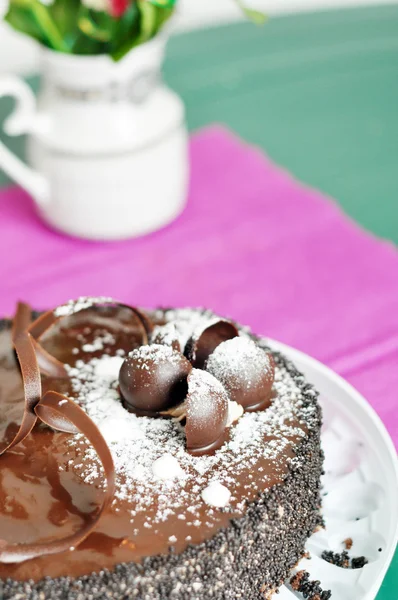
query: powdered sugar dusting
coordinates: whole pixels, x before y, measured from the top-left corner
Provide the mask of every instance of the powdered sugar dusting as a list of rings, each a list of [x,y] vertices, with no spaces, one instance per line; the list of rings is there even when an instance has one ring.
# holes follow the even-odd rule
[[[254,341],[247,337],[236,337],[220,344],[209,357],[206,365],[206,369],[222,382],[228,386],[228,389],[233,389],[235,380],[240,388],[242,381],[246,384],[247,389],[258,384],[262,379],[264,372],[270,371],[272,367],[268,353],[258,346]]]
[[[149,370],[149,363],[155,365],[161,362],[165,362],[166,361],[172,364],[179,365],[181,361],[181,355],[170,346],[158,344],[140,346],[127,355],[135,361],[135,368]]]
[[[115,304],[115,302],[112,298],[108,297],[81,297],[76,300],[71,300],[64,304],[58,307],[54,311],[54,315],[57,317],[70,316],[80,311],[90,308],[95,305],[106,304]]]
[[[131,521],[139,514],[145,519],[145,527],[152,528],[172,515],[180,515],[182,505],[189,507],[188,523],[193,527],[200,526],[200,511],[204,507],[202,493],[215,479],[231,492],[230,509],[236,512],[244,509],[244,496],[258,490],[258,482],[247,478],[243,490],[239,489],[240,503],[236,500],[234,494],[239,474],[257,470],[258,463],[266,459],[277,463],[292,436],[301,437],[305,435],[305,426],[297,426],[297,420],[304,422],[307,417],[306,412],[316,410],[315,406],[303,407],[301,392],[285,368],[277,368],[274,387],[277,396],[269,409],[256,413],[245,413],[231,428],[230,439],[214,455],[192,456],[186,451],[184,427],[174,420],[139,417],[128,412],[123,408],[118,390],[117,371],[115,358],[105,355],[87,362],[77,361],[75,368],[67,367],[77,401],[99,427],[111,449],[117,476],[117,487],[114,506],[117,511],[118,502],[122,501],[130,507]],[[88,448],[86,454],[90,459],[90,465],[72,465],[78,474],[88,483],[96,481],[101,467],[92,448]],[[181,476],[161,479],[156,466],[166,455],[169,466],[174,463]],[[207,385],[211,384],[222,387],[210,374],[201,371],[201,381],[194,379],[193,385],[196,394],[203,394]],[[150,346],[139,348],[139,353],[149,356],[155,350]],[[73,446],[85,443],[82,436],[76,436],[69,442]],[[173,353],[171,348],[164,346],[161,351],[164,356],[171,357]],[[265,487],[268,475],[264,472],[263,482]],[[149,507],[156,512],[147,517]],[[210,524],[213,518],[209,511],[208,520]]]
[[[99,378],[106,380],[114,381],[118,379],[120,370],[122,365],[124,361],[123,357],[117,355],[115,356],[111,356],[106,360],[102,360],[97,362],[95,366],[95,375]]]
[[[110,345],[114,345],[116,341],[114,336],[109,332],[106,331],[101,334],[96,336],[92,343],[87,343],[83,344],[81,348],[83,352],[95,352],[99,351],[104,350],[104,348]]]
[[[220,410],[224,405],[227,409],[228,401],[228,396],[224,387],[219,381],[208,372],[197,369],[193,369],[188,380],[189,384],[188,391],[190,398],[194,399],[195,412],[198,418],[200,418],[200,412],[207,413],[209,409],[208,404],[216,404]]]
[[[152,465],[152,472],[158,479],[167,480],[184,477],[184,472],[181,468],[178,461],[175,457],[170,454],[165,454],[158,458]]]
[[[194,341],[200,340],[199,339],[205,330],[215,324],[221,321],[225,320],[217,316],[213,316],[206,319],[202,319],[196,326],[191,336]]]
[[[176,323],[171,321],[171,322],[161,325],[154,327],[154,328],[151,334],[151,341],[154,343],[160,343],[167,346],[171,347],[174,343],[179,341],[179,334],[176,325]]]
[[[167,323],[173,323],[175,329],[176,329],[181,348],[184,349],[188,341],[193,335],[196,332],[201,332],[211,324],[216,322],[221,319],[211,311],[202,309],[193,309],[184,308],[180,309],[167,310],[164,315],[166,319]]]
[[[230,490],[223,485],[218,481],[213,481],[203,490],[201,495],[203,499],[208,505],[220,508],[228,506],[231,496]]]

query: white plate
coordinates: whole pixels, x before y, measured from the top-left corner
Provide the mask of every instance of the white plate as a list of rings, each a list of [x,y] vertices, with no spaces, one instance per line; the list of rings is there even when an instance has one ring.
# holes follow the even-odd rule
[[[348,383],[324,365],[305,354],[281,343],[270,340],[271,347],[280,351],[292,360],[297,367],[320,392],[320,400],[324,413],[324,424],[322,439],[325,456],[325,465],[323,511],[327,529],[313,535],[306,545],[312,560],[303,559],[295,570],[306,569],[312,579],[320,581],[323,589],[332,591],[332,600],[374,600],[393,557],[398,542],[398,463],[395,448],[381,420],[362,396]],[[370,562],[361,569],[344,569],[328,563],[320,557],[323,550],[343,551],[342,541],[352,537],[353,546],[349,556],[366,556]],[[298,596],[286,584],[278,595],[279,600],[292,600]]]

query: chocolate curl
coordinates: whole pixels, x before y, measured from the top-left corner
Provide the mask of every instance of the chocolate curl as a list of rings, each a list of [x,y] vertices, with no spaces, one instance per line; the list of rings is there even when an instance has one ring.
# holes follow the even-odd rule
[[[72,550],[88,537],[112,502],[115,491],[115,471],[112,457],[109,449],[99,430],[86,413],[71,400],[57,392],[49,391],[41,398],[42,389],[40,371],[36,354],[36,346],[32,335],[28,330],[31,317],[31,310],[28,305],[19,302],[14,320],[12,335],[14,345],[20,365],[23,382],[25,398],[25,405],[23,418],[19,431],[10,444],[0,452],[0,456],[5,452],[24,440],[33,428],[38,419],[49,426],[60,431],[73,434],[80,433],[84,435],[93,446],[103,466],[107,485],[102,504],[97,510],[93,512],[91,521],[87,523],[77,532],[59,540],[34,544],[10,544],[6,541],[0,539],[0,563],[18,563],[38,557]],[[46,313],[40,323],[36,320],[32,328],[35,333],[53,322],[50,314],[58,318],[54,313]]]
[[[39,342],[42,336],[50,329],[54,326],[56,322],[66,316],[70,316],[92,307],[101,307],[110,306],[126,308],[133,312],[137,319],[137,323],[140,327],[142,334],[142,344],[148,344],[148,334],[151,329],[151,323],[148,317],[144,313],[137,309],[128,305],[120,303],[110,298],[100,298],[84,297],[45,313],[38,317],[30,326],[28,330],[33,339],[38,363],[41,372],[51,377],[62,378],[67,378],[68,374],[63,364],[45,350]]]
[[[115,491],[115,473],[113,461],[109,448],[97,427],[83,410],[71,400],[56,392],[48,391],[35,407],[35,414],[42,422],[56,430],[68,433],[82,433],[87,438],[94,448],[102,464],[104,470],[107,486],[102,505],[92,513],[92,519],[77,532],[59,540],[34,544],[8,544],[5,540],[0,540],[0,563],[18,563],[38,557],[60,553],[73,550],[90,535],[100,520],[103,514],[111,505]]]
[[[95,306],[117,306],[131,310],[136,316],[142,332],[143,344],[147,343],[148,339],[147,328],[150,328],[150,319],[140,311],[128,305],[122,304],[110,298],[96,298],[86,297],[77,300],[42,314],[32,324],[31,319],[32,310],[28,305],[21,302],[17,304],[17,310],[13,322],[12,338],[19,362],[24,386],[25,404],[23,418],[19,429],[13,440],[4,448],[0,450],[0,456],[24,440],[31,432],[37,421],[37,416],[33,410],[41,398],[42,390],[40,372],[55,378],[67,378],[68,374],[63,364],[43,349],[39,342],[42,335],[52,327],[60,319]]]
[[[31,320],[31,309],[27,304],[19,302],[17,306],[17,310],[13,323],[12,337],[17,356],[20,364],[25,397],[24,413],[20,427],[14,439],[4,448],[0,450],[0,456],[24,440],[32,430],[36,423],[37,417],[34,410],[41,397],[41,381],[40,372],[36,357],[33,341],[31,335],[26,332]]]
[[[151,334],[154,328],[154,325],[152,321],[146,313],[137,308],[132,309],[135,313],[140,319],[143,325],[147,335],[147,339],[143,340],[143,345],[148,343],[150,334]]]
[[[204,369],[207,361],[209,357],[220,344],[226,341],[239,336],[238,328],[232,322],[221,319],[217,319],[198,332],[195,332],[188,342],[184,352],[195,368]]]

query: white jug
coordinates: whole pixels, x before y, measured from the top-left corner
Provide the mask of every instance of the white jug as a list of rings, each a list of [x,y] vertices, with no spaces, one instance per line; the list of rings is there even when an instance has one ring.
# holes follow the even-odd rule
[[[91,239],[121,239],[148,233],[172,221],[183,209],[187,197],[188,163],[187,135],[183,105],[179,97],[162,83],[160,75],[166,41],[160,37],[133,50],[117,64],[109,56],[74,56],[42,49],[42,82],[37,104],[34,95],[26,84],[17,78],[9,77],[0,80],[0,96],[16,96],[17,110],[5,123],[5,130],[10,135],[28,134],[28,167],[0,143],[0,167],[31,194],[43,219],[53,227],[71,235]]]

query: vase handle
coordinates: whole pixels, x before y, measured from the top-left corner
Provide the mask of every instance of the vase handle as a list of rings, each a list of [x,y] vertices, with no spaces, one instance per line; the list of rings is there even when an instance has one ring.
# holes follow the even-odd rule
[[[13,136],[19,135],[30,132],[33,128],[36,112],[36,100],[32,91],[28,85],[17,77],[10,76],[0,79],[0,97],[9,96],[16,98],[16,108],[12,115],[8,117],[4,124],[4,130],[8,135]],[[0,168],[30,194],[39,205],[47,204],[49,197],[49,185],[45,177],[27,165],[7,148],[5,144],[0,141]]]

